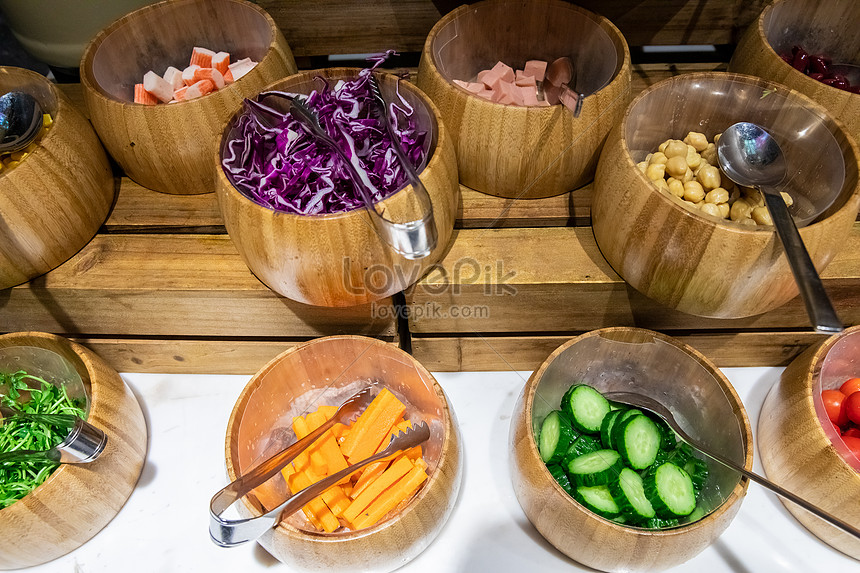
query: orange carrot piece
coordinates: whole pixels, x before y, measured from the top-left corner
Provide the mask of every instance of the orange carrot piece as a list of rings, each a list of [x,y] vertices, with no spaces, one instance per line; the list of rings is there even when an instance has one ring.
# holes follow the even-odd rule
[[[322,405],[318,407],[317,411],[321,412],[324,416],[326,421],[332,418],[337,411],[339,407],[326,405]]]
[[[318,496],[306,504],[303,508],[304,513],[316,528],[331,532],[339,527],[339,523],[321,497]],[[290,489],[295,492],[310,486],[313,482],[313,476],[308,472],[299,472],[294,475],[294,482],[296,489]],[[316,519],[317,523],[310,516],[312,515]]]
[[[345,457],[349,456],[356,443],[360,439],[364,426],[368,425],[371,419],[375,418],[381,407],[384,401],[388,400],[387,395],[391,393],[384,388],[371,402],[350,427],[348,435],[341,445],[341,449]]]
[[[348,507],[351,501],[343,492],[340,486],[333,486],[321,494],[323,500],[329,508],[332,513],[335,517],[340,517],[345,509]]]
[[[295,416],[292,422],[292,426],[297,439],[301,439],[307,436],[312,430],[308,428],[305,418],[299,416]]]
[[[322,477],[329,475],[328,464],[325,458],[321,452],[317,450],[310,452],[310,466],[314,473]]]
[[[345,424],[337,423],[332,426],[331,430],[338,443],[340,443],[347,433],[349,429]]]
[[[144,85],[141,83],[139,84],[135,84],[134,93],[134,103],[149,105],[156,105],[158,100],[154,95],[148,92],[144,89]]]
[[[365,421],[360,427],[361,415],[355,423],[342,447],[347,458],[351,463],[365,458],[373,454],[388,434],[392,426],[405,412],[405,405],[385,388],[375,400],[384,399],[374,417]]]
[[[353,498],[360,494],[368,485],[388,467],[391,461],[396,456],[392,456],[368,465],[361,472],[353,490]],[[387,447],[390,441],[390,438],[403,431],[409,425],[410,427],[412,422],[400,420],[392,426],[389,433],[389,437],[383,440],[377,448],[374,454],[378,453]]]
[[[324,413],[318,409],[308,414],[305,419],[307,424],[310,431],[316,430],[320,426],[327,421]]]
[[[343,513],[342,517],[351,523],[386,489],[408,473],[414,466],[410,460],[406,458],[400,458],[387,469],[356,497],[347,509]]]
[[[353,529],[361,529],[373,525],[404,501],[411,497],[428,477],[423,468],[413,466],[409,473],[392,486],[388,488],[368,507],[352,520]]]

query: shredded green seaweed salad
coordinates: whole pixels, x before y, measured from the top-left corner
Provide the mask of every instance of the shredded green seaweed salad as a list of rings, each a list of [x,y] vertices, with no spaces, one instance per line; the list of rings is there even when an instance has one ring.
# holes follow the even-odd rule
[[[86,419],[85,401],[70,398],[64,387],[57,387],[36,376],[32,376],[22,370],[11,374],[0,373],[0,404],[31,414],[69,414]],[[68,428],[39,422],[15,420],[5,421],[0,417],[0,452],[19,450],[47,450],[61,443],[68,435]],[[46,480],[59,464],[47,461],[29,461],[25,462],[0,462],[0,510],[22,498]]]

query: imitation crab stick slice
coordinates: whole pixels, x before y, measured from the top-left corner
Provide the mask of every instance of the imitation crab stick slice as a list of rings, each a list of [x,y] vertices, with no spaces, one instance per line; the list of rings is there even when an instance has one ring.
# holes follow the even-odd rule
[[[213,82],[216,89],[221,89],[225,86],[225,81],[222,74],[216,68],[199,68],[194,71],[193,78],[195,82],[202,80],[210,80]]]
[[[143,76],[143,83],[144,89],[153,95],[161,101],[166,103],[173,99],[174,95],[174,90],[171,84],[154,72],[150,70]]]
[[[164,80],[169,83],[172,87],[174,91],[184,87],[184,82],[182,78],[182,71],[170,65],[166,70],[163,76]]]
[[[232,84],[235,80],[231,70],[229,68],[223,75],[225,82],[226,85]]]
[[[373,525],[402,502],[412,496],[428,477],[423,467],[413,466],[409,473],[392,486],[388,488],[368,507],[352,520],[354,528],[359,529]]]
[[[215,86],[213,82],[207,79],[208,80],[201,80],[188,87],[184,97],[188,100],[193,99],[206,95],[214,90]]]
[[[222,75],[227,73],[229,68],[230,60],[230,54],[226,52],[222,51],[212,56],[211,61],[211,66],[219,71]]]
[[[145,89],[144,84],[135,84],[134,93],[134,102],[136,103],[148,105],[156,105],[158,101],[157,98]]]
[[[216,54],[215,52],[206,48],[198,47],[193,47],[192,54],[190,60],[190,65],[196,65],[202,68],[212,67],[212,62],[213,58]]]
[[[257,63],[248,58],[243,59],[229,65],[229,70],[232,74],[234,81],[239,79],[253,69]]]
[[[182,71],[182,78],[185,85],[188,86],[195,84],[194,75],[195,71],[200,68],[200,66],[194,65],[190,65]]]

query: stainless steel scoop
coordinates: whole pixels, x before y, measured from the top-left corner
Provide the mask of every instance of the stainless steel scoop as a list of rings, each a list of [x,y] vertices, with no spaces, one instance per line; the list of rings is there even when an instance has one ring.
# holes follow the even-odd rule
[[[43,113],[40,105],[36,99],[28,93],[16,91],[12,91],[0,96],[0,153],[14,152],[25,148],[36,138],[43,124]]]
[[[59,444],[45,451],[31,450],[18,450],[0,453],[0,463],[10,462],[49,461],[57,463],[89,463],[95,461],[103,451],[107,443],[107,437],[104,432],[85,421],[75,416],[58,414],[31,414],[18,411],[4,406],[0,406],[0,423],[6,423],[17,419],[37,422],[69,428],[69,432],[66,438]]]

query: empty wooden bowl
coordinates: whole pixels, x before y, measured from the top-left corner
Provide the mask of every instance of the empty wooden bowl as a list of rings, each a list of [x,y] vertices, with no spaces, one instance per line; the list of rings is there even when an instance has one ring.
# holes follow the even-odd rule
[[[729,71],[758,76],[784,85],[808,96],[823,106],[835,118],[842,122],[856,141],[860,141],[860,95],[831,87],[809,77],[782,60],[779,54],[790,53],[793,46],[800,45],[811,54],[824,54],[832,58],[833,62],[860,65],[860,36],[856,27],[860,21],[860,3],[841,0],[777,0],[767,6],[746,31],[736,49],[729,65]]]
[[[840,124],[804,95],[759,78],[723,73],[699,73],[677,76],[655,84],[636,97],[610,135],[602,153],[595,178],[592,211],[593,228],[599,249],[616,272],[638,291],[663,304],[691,314],[719,318],[737,318],[759,314],[783,305],[799,293],[783,250],[772,226],[750,227],[711,216],[658,189],[635,165],[667,138],[683,139],[689,131],[704,132],[709,141],[737,121],[759,123],[776,138],[786,157],[789,185],[782,188],[793,196],[799,213],[806,213],[811,202],[832,193],[835,198],[827,209],[799,232],[819,273],[845,244],[860,206],[857,145]]]
[[[0,170],[0,213],[3,223],[0,227],[0,290],[28,281],[60,265],[82,248],[96,233],[108,214],[114,198],[114,180],[106,154],[90,125],[61,92],[42,75],[20,68],[0,67],[0,95],[10,91],[24,91],[35,97],[45,113],[52,114],[53,123],[34,152],[26,156],[16,167]]]
[[[849,523],[860,524],[860,460],[850,454],[838,437],[824,409],[820,393],[824,390],[837,388],[848,379],[860,375],[860,326],[854,326],[813,346],[793,360],[764,400],[758,425],[758,446],[762,463],[768,478]],[[860,559],[860,541],[792,503],[782,502],[787,510],[810,531],[829,545],[856,559]]]
[[[601,517],[582,506],[564,491],[552,476],[541,459],[536,442],[541,422],[550,411],[558,409],[563,395],[571,385],[585,383],[602,392],[621,391],[639,392],[659,401],[669,408],[690,435],[751,470],[753,458],[751,429],[742,403],[726,377],[696,350],[665,335],[637,328],[619,327],[592,331],[575,338],[556,349],[531,376],[517,402],[513,413],[511,435],[511,473],[515,493],[528,519],[547,540],[564,554],[584,565],[604,571],[619,572],[659,571],[681,564],[701,552],[725,530],[739,510],[749,482],[738,473],[709,461],[710,474],[699,502],[708,504],[710,513],[697,521],[671,529],[651,530],[623,525]]]
[[[282,427],[291,433],[290,420],[323,404],[337,405],[369,383],[392,390],[406,405],[405,419],[427,422],[431,429],[431,438],[423,444],[424,458],[428,464],[428,479],[408,505],[371,527],[354,531],[342,531],[329,534],[315,532],[300,512],[288,517],[257,540],[264,548],[295,571],[344,572],[359,571],[387,572],[406,564],[424,550],[438,534],[453,509],[461,480],[462,454],[455,417],[441,388],[430,373],[411,356],[392,345],[374,339],[356,336],[337,336],[317,339],[282,353],[259,371],[242,391],[229,419],[226,442],[226,462],[229,479],[234,480],[258,462],[274,431]],[[277,506],[286,498],[286,486],[279,475],[236,504],[245,516],[261,515],[261,507],[270,508]]]
[[[488,0],[459,7],[446,15],[434,26],[426,40],[420,63],[417,85],[436,103],[454,138],[462,185],[491,195],[514,198],[537,198],[558,195],[583,185],[592,179],[600,150],[608,132],[619,119],[629,101],[631,85],[630,56],[626,41],[618,29],[606,18],[560,0],[540,0],[531,2]],[[524,107],[487,101],[454,84],[453,80],[471,81],[479,71],[492,68],[499,60],[512,67],[522,69],[527,60],[540,59],[551,62],[564,55],[571,58],[577,71],[575,90],[586,94],[580,116],[576,118],[564,106]]]
[[[401,81],[399,93],[414,109],[419,128],[428,132],[429,156],[419,176],[430,196],[438,238],[436,246],[428,256],[418,260],[409,260],[399,255],[381,238],[365,208],[324,215],[300,215],[274,211],[255,202],[234,187],[218,161],[217,198],[228,233],[244,261],[259,279],[278,294],[303,303],[319,306],[351,306],[379,300],[402,290],[418,280],[445,252],[452,233],[459,196],[456,161],[450,136],[433,103],[409,82]],[[356,77],[359,68],[331,68],[300,73],[269,86],[267,90],[281,90],[296,93],[308,93],[322,86],[317,76],[334,85],[339,79]],[[422,211],[409,184],[379,203],[390,220],[405,222],[421,219]],[[388,102],[394,96],[398,78],[389,74],[379,74],[380,86]],[[230,138],[238,113],[225,130],[222,148]]]
[[[147,431],[144,417],[136,398],[118,374],[93,353],[79,345],[52,334],[30,332],[0,335],[0,348],[27,346],[47,349],[61,356],[80,376],[89,395],[89,422],[105,432],[108,440],[104,450],[96,461],[86,464],[63,464],[51,474],[48,479],[25,497],[0,511],[0,537],[6,540],[0,555],[0,569],[14,569],[41,564],[57,558],[81,546],[108,524],[119,511],[135,487],[144,463],[147,446]]]
[[[215,177],[211,156],[217,149],[224,126],[246,97],[253,97],[266,85],[296,71],[295,60],[282,34],[270,16],[255,4],[244,0],[171,0],[145,7],[128,14],[103,30],[89,43],[82,58],[80,74],[85,101],[93,124],[108,151],[129,177],[144,186],[164,193],[193,194],[213,192]],[[252,70],[232,84],[201,98],[170,104],[145,105],[133,103],[134,87],[149,69],[162,75],[168,66],[185,69],[194,46],[230,52],[232,61],[248,57],[259,63]]]

